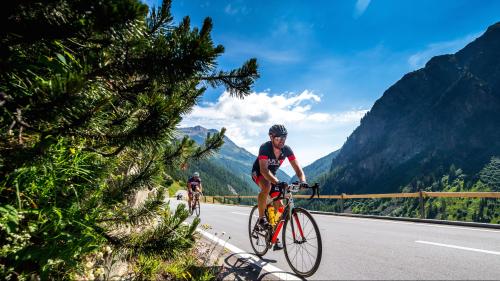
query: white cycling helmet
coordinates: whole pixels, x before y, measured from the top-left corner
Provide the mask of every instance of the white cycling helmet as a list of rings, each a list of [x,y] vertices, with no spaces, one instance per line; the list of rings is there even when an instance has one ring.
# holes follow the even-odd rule
[[[198,177],[201,175],[197,172],[194,172],[193,175],[193,177]]]

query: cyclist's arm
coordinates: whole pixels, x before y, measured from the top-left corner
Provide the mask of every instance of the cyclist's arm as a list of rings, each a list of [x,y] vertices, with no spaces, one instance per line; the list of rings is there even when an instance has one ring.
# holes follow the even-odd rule
[[[200,181],[199,187],[201,194],[203,190],[202,184]]]
[[[275,184],[279,183],[279,181],[277,177],[272,174],[269,170],[267,166],[267,159],[259,159],[260,172],[264,177],[264,178],[270,182],[270,183]]]
[[[289,160],[289,161],[293,168],[298,178],[301,182],[305,182],[306,180],[305,175],[297,160],[295,159],[291,160]]]

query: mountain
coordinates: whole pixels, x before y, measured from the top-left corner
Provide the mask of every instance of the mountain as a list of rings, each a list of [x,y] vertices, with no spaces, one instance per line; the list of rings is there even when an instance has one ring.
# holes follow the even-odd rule
[[[246,188],[255,191],[253,192],[258,192],[258,186],[251,180],[251,171],[253,163],[257,157],[246,150],[238,146],[226,136],[224,138],[224,144],[216,154],[208,160],[211,164],[222,168],[246,184]],[[209,129],[199,126],[184,128],[180,128],[179,132],[182,136],[187,135],[199,144],[203,143],[208,133],[218,132],[213,129]],[[279,179],[282,179],[287,182],[290,178],[287,174],[279,170],[277,175]],[[241,187],[229,184],[236,192],[241,189]]]
[[[326,191],[330,193],[370,193],[399,192],[402,186],[410,184],[415,188],[419,180],[426,177],[436,177],[447,172],[452,165],[469,175],[476,175],[495,156],[500,155],[500,22],[489,27],[484,34],[456,53],[434,57],[421,69],[407,74],[387,90],[362,119],[358,128],[350,135],[337,156],[333,160],[331,169],[323,181]]]
[[[306,176],[308,182],[312,183],[318,181],[318,178],[320,175],[329,171],[331,167],[333,159],[337,156],[340,150],[337,150],[315,161],[309,165],[308,165],[302,168]],[[294,175],[290,181],[293,182],[298,180],[299,179],[295,176]]]

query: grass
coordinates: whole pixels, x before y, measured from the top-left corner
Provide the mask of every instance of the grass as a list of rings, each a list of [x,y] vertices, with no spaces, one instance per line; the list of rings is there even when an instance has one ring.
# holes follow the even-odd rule
[[[168,187],[169,197],[173,197],[178,190],[182,190],[186,188],[185,187],[181,185],[178,181],[175,181]]]

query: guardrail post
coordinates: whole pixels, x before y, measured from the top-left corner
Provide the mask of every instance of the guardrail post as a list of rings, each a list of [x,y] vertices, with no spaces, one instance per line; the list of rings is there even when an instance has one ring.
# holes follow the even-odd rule
[[[422,190],[419,190],[419,197],[420,213],[420,218],[425,219],[425,210],[423,194]]]
[[[238,197],[238,205],[241,205],[241,198],[239,194]]]
[[[226,203],[225,198],[225,196],[223,196],[223,204],[225,204]]]
[[[344,195],[346,194],[342,193],[341,195],[340,202],[340,213],[343,213],[344,209]]]

